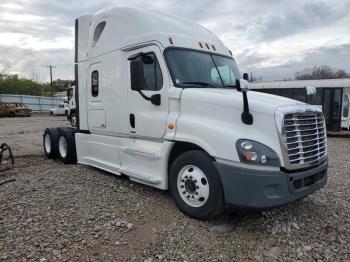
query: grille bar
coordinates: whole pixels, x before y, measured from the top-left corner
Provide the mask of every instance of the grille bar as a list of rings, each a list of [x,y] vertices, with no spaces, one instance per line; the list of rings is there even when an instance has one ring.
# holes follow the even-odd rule
[[[307,151],[302,152],[301,154],[300,150],[298,153],[290,154],[289,153],[290,158],[292,156],[303,154],[307,154],[312,152],[322,150],[320,149],[324,149],[327,147],[325,146],[321,146],[323,147],[319,147],[315,149]],[[313,146],[315,146],[314,144]]]
[[[317,138],[313,139],[305,140],[302,142],[305,143],[315,141],[321,139],[319,138],[323,138],[326,136],[324,136]],[[290,142],[286,143],[287,145],[292,144],[299,143],[297,142]]]
[[[283,134],[285,143],[287,147],[287,151],[289,163],[293,165],[302,165],[308,163],[318,162],[327,155],[327,151],[326,134],[324,117],[322,113],[317,111],[306,111],[308,112],[287,113],[284,115],[283,124]]]
[[[304,135],[298,134],[300,135],[290,136],[286,137],[287,139],[294,138],[303,137],[310,136],[314,136],[317,134],[310,134]],[[321,134],[325,134],[325,133],[324,129],[323,131],[317,133]],[[296,130],[295,132],[301,132],[297,130]]]

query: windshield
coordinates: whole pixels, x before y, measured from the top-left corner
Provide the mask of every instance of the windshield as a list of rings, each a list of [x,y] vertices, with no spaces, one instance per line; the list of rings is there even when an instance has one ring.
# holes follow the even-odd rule
[[[178,49],[171,49],[165,52],[165,57],[175,86],[184,88],[189,87],[202,87],[225,88],[235,88],[236,79],[239,79],[240,74],[238,68],[234,59],[227,57],[213,54],[190,50]]]

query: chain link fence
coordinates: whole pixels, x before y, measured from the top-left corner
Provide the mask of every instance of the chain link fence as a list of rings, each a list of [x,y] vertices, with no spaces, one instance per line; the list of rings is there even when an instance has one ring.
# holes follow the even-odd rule
[[[53,97],[35,96],[23,95],[18,95],[0,94],[0,102],[15,102],[22,103],[29,107],[33,112],[47,112],[52,108],[58,107],[59,104],[64,102],[64,99],[57,98]]]

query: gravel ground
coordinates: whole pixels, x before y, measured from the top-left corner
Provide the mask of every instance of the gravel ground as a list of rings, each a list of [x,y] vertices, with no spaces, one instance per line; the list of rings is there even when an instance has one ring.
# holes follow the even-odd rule
[[[0,143],[8,143],[11,147],[13,151],[16,156],[37,155],[43,155],[42,142],[42,135],[45,128],[50,127],[66,126],[70,125],[65,116],[61,116],[49,117],[48,115],[38,114],[34,114],[30,117],[2,118],[0,118]]]
[[[329,138],[330,165],[329,170],[329,182],[325,188],[302,200],[270,211],[260,212],[237,211],[231,214],[224,214],[213,221],[203,222],[188,218],[178,211],[167,192],[131,182],[127,178],[114,176],[96,169],[80,165],[67,165],[37,156],[20,157],[16,159],[16,168],[0,175],[0,183],[15,178],[15,181],[0,185],[0,261],[160,261],[345,261],[350,261],[350,165],[349,160],[350,140],[345,138]]]

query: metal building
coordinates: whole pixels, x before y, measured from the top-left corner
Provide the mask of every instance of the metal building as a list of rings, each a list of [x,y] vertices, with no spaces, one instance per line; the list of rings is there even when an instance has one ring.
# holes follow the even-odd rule
[[[311,80],[280,81],[256,82],[250,83],[251,90],[283,96],[314,105],[318,105],[321,106],[325,116],[327,128],[328,131],[339,132],[342,128],[350,130],[350,117],[349,113],[350,97],[350,78],[344,79],[333,79]],[[311,92],[312,88],[316,88],[316,92]]]

